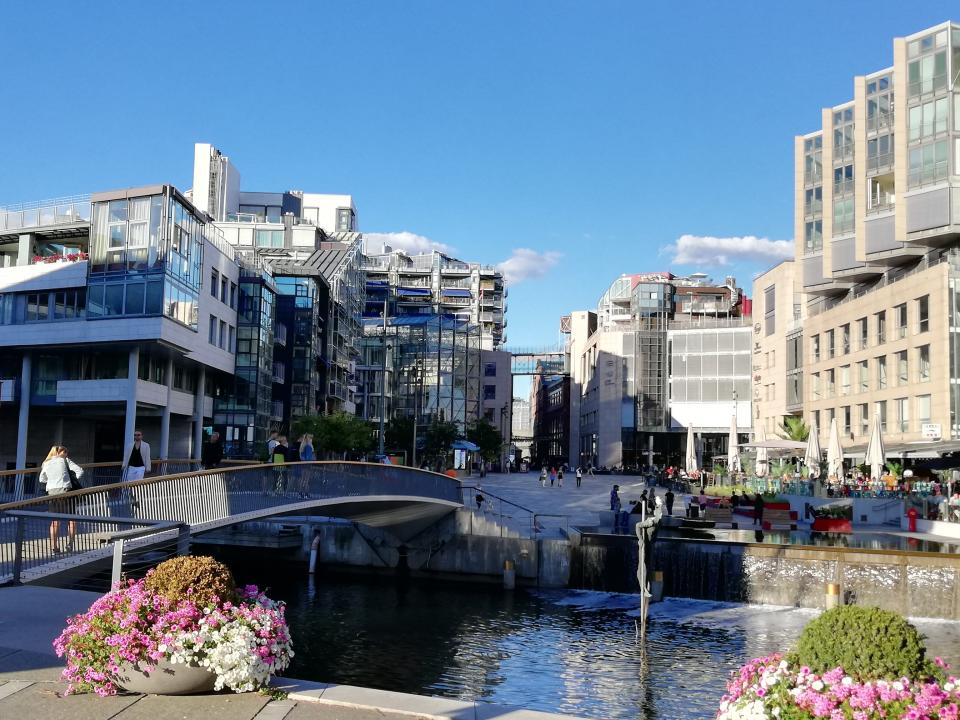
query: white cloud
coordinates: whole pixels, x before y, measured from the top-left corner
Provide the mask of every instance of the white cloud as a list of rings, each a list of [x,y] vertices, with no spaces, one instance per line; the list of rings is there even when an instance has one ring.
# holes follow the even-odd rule
[[[794,253],[794,245],[792,241],[782,240],[773,240],[753,236],[729,237],[697,236],[688,234],[680,237],[674,244],[666,246],[662,251],[673,254],[671,262],[680,265],[698,265],[707,266],[714,265],[727,266],[737,262],[755,262],[759,263],[777,261],[792,258]]]
[[[412,255],[428,253],[434,250],[445,253],[451,253],[454,249],[443,243],[434,241],[424,236],[406,231],[400,232],[372,233],[363,233],[366,248],[370,252],[376,253],[382,251],[382,245],[388,245],[394,250],[400,250]]]
[[[559,252],[549,251],[541,253],[527,248],[513,249],[512,255],[506,260],[497,265],[497,269],[503,274],[505,283],[514,285],[525,280],[540,278],[546,275],[558,262],[561,256]]]

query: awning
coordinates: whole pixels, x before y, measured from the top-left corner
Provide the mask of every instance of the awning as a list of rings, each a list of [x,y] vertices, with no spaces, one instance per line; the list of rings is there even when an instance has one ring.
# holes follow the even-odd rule
[[[464,450],[474,452],[478,451],[480,449],[479,446],[467,440],[457,440],[452,443],[451,448],[455,450]]]
[[[465,297],[467,298],[472,297],[471,291],[466,289],[442,289],[441,294],[445,297]]]
[[[369,288],[389,288],[389,280],[367,280],[365,285]]]
[[[432,290],[429,288],[398,287],[397,292],[398,295],[413,296],[428,297],[432,294]]]

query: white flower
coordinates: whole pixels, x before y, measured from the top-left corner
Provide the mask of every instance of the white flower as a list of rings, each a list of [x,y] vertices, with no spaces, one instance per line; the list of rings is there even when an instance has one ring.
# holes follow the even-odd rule
[[[895,691],[901,692],[905,689],[903,683],[898,680],[898,681],[893,682],[892,686]]]
[[[819,680],[815,680],[811,685],[811,686],[814,690],[818,692],[822,691],[824,687],[824,683]]]

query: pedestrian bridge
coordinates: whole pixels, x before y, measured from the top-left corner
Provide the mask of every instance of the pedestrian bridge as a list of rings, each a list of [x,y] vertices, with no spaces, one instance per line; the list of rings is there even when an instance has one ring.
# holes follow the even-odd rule
[[[402,542],[418,534],[445,515],[462,506],[460,481],[444,475],[405,467],[353,462],[308,462],[279,465],[262,464],[178,473],[136,481],[103,484],[58,496],[54,504],[46,496],[0,504],[0,582],[34,582],[88,563],[102,562],[113,556],[117,539],[143,547],[163,543],[183,549],[190,536],[246,522],[284,515],[312,515],[341,518],[389,531]],[[49,536],[50,521],[60,521],[59,542],[61,552],[57,554]],[[76,522],[76,538],[68,548],[67,523]]]

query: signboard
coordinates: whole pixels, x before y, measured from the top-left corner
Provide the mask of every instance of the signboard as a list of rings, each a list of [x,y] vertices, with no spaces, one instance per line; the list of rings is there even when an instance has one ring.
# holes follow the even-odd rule
[[[942,431],[941,424],[937,423],[923,423],[921,426],[921,433],[923,438],[927,440],[940,440],[942,437]]]

